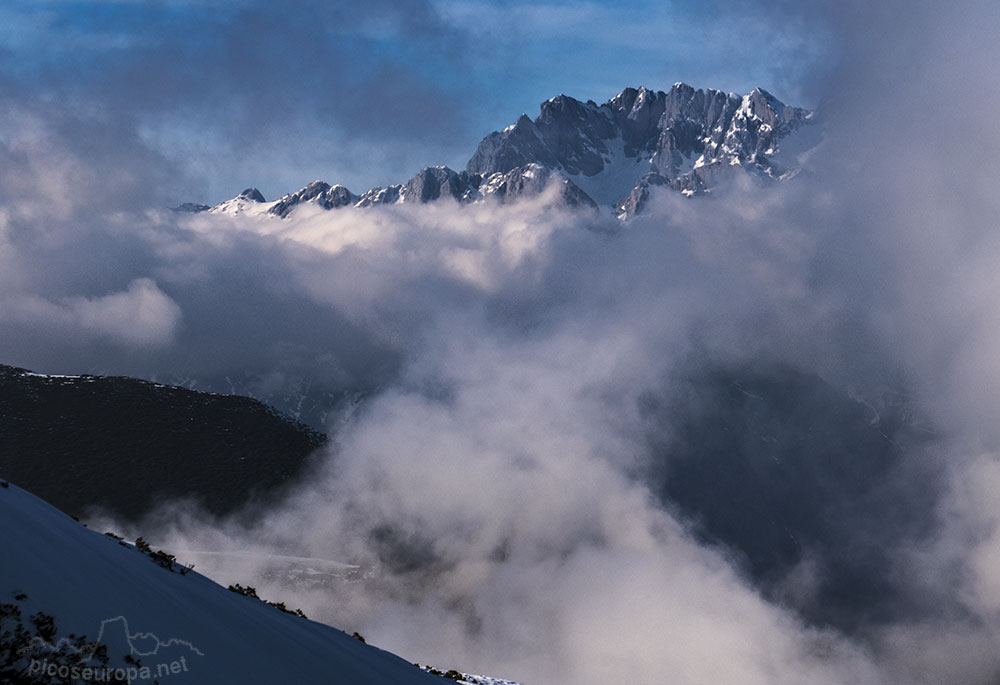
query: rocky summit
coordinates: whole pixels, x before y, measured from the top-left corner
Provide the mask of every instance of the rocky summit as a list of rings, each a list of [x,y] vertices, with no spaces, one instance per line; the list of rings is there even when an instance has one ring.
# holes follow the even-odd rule
[[[668,92],[628,87],[601,105],[559,94],[541,104],[539,115],[533,119],[524,114],[504,130],[492,132],[483,139],[462,172],[442,166],[424,168],[404,184],[374,187],[357,196],[343,186],[316,181],[269,204],[254,187],[212,208],[186,202],[184,212],[208,211],[226,214],[264,214],[284,219],[300,206],[313,205],[323,209],[434,202],[446,198],[462,204],[492,200],[502,202],[538,195],[554,186],[561,201],[574,208],[608,208],[623,220],[642,212],[653,193],[668,189],[688,196],[708,193],[726,180],[744,174],[765,182],[787,179],[799,171],[798,156],[781,150],[787,139],[796,139],[790,147],[801,152],[817,144],[815,112],[786,105],[762,88],[740,95],[676,83]]]

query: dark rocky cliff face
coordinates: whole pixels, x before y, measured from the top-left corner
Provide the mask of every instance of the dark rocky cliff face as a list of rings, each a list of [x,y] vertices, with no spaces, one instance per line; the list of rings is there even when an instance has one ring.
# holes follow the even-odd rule
[[[479,190],[480,198],[494,198],[502,202],[509,202],[522,197],[537,196],[555,185],[559,198],[567,205],[573,207],[582,207],[596,210],[597,206],[589,196],[571,181],[561,174],[541,165],[530,163],[522,167],[516,167],[504,173],[496,173],[489,176],[482,184]]]
[[[611,169],[617,164],[630,163],[633,187],[619,189],[617,208],[626,216],[642,208],[630,195],[648,193],[649,185],[662,185],[693,194],[710,189],[724,169],[751,169],[761,175],[775,178],[783,174],[767,157],[777,151],[779,140],[812,121],[812,112],[787,106],[760,88],[744,96],[694,88],[678,82],[668,92],[628,88],[600,106],[591,101],[583,103],[563,94],[541,104],[540,114],[533,121],[524,114],[513,126],[485,137],[467,165],[467,170],[485,176],[533,163],[558,171],[576,182],[578,177],[620,176]]]
[[[407,201],[428,202],[445,197],[449,197],[457,201],[468,201],[475,198],[481,179],[478,175],[465,172],[456,172],[447,167],[429,167],[420,171],[406,184],[404,196]]]

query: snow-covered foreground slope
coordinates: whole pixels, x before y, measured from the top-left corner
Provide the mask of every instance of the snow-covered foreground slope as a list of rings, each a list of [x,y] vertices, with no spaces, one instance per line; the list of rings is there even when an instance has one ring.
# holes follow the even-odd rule
[[[130,682],[191,683],[367,683],[415,684],[444,682],[394,655],[365,644],[336,629],[283,612],[263,602],[230,591],[193,571],[181,574],[177,564],[172,571],[158,565],[149,556],[113,538],[88,530],[65,514],[16,486],[0,487],[0,539],[5,547],[0,560],[0,603],[13,603],[13,594],[27,595],[20,603],[24,618],[39,611],[54,616],[59,638],[80,634],[108,646],[111,667],[129,668],[125,657],[131,656],[149,669],[147,677],[133,664]],[[37,642],[24,664],[36,677],[43,668],[47,647]],[[73,652],[67,663],[86,658]],[[14,645],[15,650],[32,648],[32,644]]]

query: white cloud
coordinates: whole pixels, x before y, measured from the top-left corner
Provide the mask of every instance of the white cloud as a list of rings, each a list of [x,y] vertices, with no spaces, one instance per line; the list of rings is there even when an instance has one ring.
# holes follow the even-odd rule
[[[76,344],[96,338],[108,340],[127,348],[159,348],[171,344],[182,319],[181,308],[150,279],[144,278],[132,281],[124,291],[91,298],[76,296],[53,301],[35,295],[25,294],[0,297],[0,321],[11,330],[21,330],[26,335],[42,335]]]

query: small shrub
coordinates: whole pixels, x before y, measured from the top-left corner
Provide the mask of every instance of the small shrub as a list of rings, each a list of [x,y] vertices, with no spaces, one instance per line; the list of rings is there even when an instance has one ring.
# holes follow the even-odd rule
[[[152,560],[158,565],[168,570],[172,571],[174,570],[173,566],[175,561],[174,555],[169,554],[160,549],[155,552],[150,552],[149,555]]]
[[[249,586],[245,587],[237,583],[233,585],[228,586],[228,589],[233,592],[249,597],[260,600],[255,588]]]
[[[464,675],[456,670],[454,669],[450,669],[446,672],[437,669],[430,666],[426,666],[426,672],[443,678],[458,681],[464,680]]]
[[[301,609],[288,609],[284,602],[275,602],[263,600],[257,593],[256,589],[250,586],[245,587],[237,583],[238,584],[229,585],[228,589],[233,592],[262,601],[271,606],[285,613],[298,616],[302,618],[308,618]]]
[[[17,683],[21,685],[48,685],[54,681],[41,673],[32,673],[30,669],[32,661],[43,660],[50,664],[72,668],[92,668],[107,667],[109,658],[106,646],[87,642],[85,637],[72,634],[60,640],[54,617],[40,612],[33,615],[25,622],[22,618],[22,612],[19,603],[28,597],[22,592],[13,593],[15,603],[0,603],[0,683]]]

